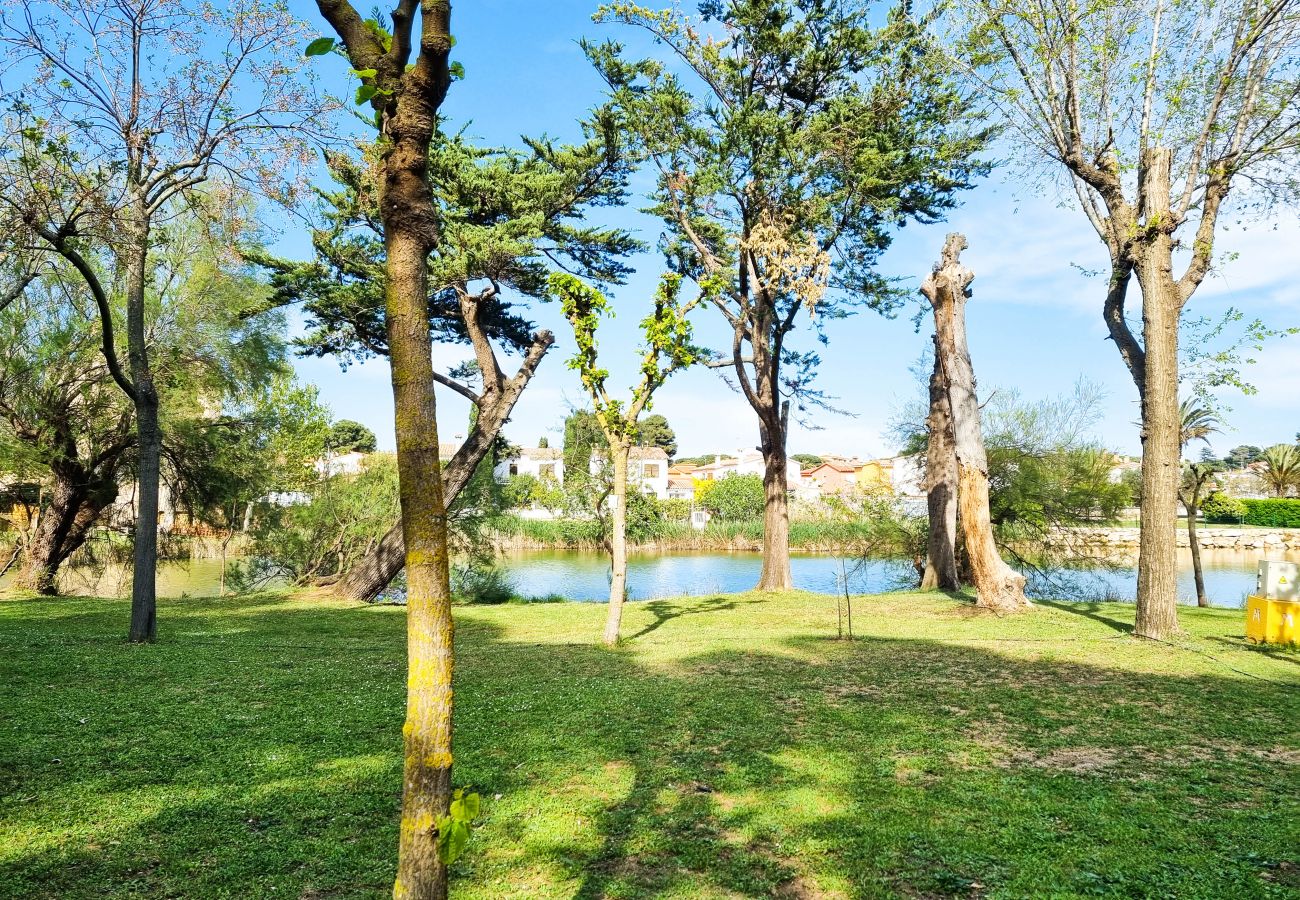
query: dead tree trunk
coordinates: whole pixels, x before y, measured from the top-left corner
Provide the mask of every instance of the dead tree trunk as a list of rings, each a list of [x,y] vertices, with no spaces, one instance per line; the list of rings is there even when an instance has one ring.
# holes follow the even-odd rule
[[[932,305],[935,313],[936,358],[947,384],[953,424],[954,446],[958,471],[958,501],[965,545],[969,556],[972,578],[978,597],[976,605],[999,612],[1015,612],[1031,607],[1024,594],[1025,578],[1005,563],[997,548],[990,519],[987,459],[981,432],[979,407],[973,370],[966,339],[964,309],[973,273],[960,263],[960,253],[967,245],[964,236],[955,233],[948,236],[941,259],[920,289]]]
[[[929,385],[930,407],[927,423],[928,432],[926,469],[928,524],[927,558],[921,586],[925,590],[957,590],[960,585],[957,570],[956,554],[958,501],[957,497],[958,471],[948,386],[942,369],[936,335],[935,359]]]

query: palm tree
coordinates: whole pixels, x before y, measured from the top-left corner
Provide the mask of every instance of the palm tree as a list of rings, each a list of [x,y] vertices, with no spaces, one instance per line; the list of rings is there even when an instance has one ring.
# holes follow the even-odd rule
[[[1259,476],[1276,497],[1285,497],[1290,488],[1300,486],[1300,454],[1294,445],[1278,444],[1264,450],[1260,459],[1265,465]]]
[[[1200,440],[1209,445],[1209,435],[1220,431],[1220,421],[1212,410],[1205,406],[1196,398],[1187,398],[1180,403],[1180,442],[1183,449],[1196,440]]]
[[[1187,512],[1187,527],[1193,567],[1198,606],[1205,607],[1210,605],[1206,595],[1197,529],[1197,520],[1201,502],[1208,488],[1215,484],[1214,476],[1215,466],[1210,463],[1200,463],[1187,466],[1179,490],[1179,496]],[[1218,432],[1220,422],[1214,412],[1194,398],[1187,398],[1180,403],[1180,443],[1184,450],[1191,441],[1202,440],[1209,447],[1209,435]]]

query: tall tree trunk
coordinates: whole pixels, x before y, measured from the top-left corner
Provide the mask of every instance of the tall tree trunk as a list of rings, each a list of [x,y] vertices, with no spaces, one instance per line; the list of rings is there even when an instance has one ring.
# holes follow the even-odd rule
[[[149,219],[144,198],[134,198],[126,270],[127,335],[129,370],[134,394],[138,455],[137,484],[137,512],[134,531],[131,614],[128,640],[139,643],[156,641],[156,575],[162,433],[159,417],[159,401],[148,356],[145,298],[149,243]]]
[[[617,442],[611,441],[609,451],[613,469],[613,491],[612,496],[610,548],[611,554],[611,578],[608,613],[604,633],[604,643],[608,646],[615,646],[619,638],[623,608],[627,587],[627,520],[629,443],[624,440]]]
[[[426,260],[430,244],[423,236],[411,234],[400,222],[385,222],[389,282],[386,313],[393,384],[403,539],[406,551],[408,639],[408,681],[403,798],[398,873],[393,896],[400,898],[442,898],[446,896],[446,868],[438,855],[438,822],[447,812],[451,793],[453,637],[445,507],[438,455],[438,443],[430,337],[427,323]],[[390,175],[388,190],[404,186]],[[389,196],[385,205],[399,202],[398,196]]]
[[[551,332],[543,331],[538,334],[514,378],[507,382],[494,402],[481,402],[477,417],[466,439],[447,464],[442,474],[445,501],[448,506],[453,504],[493,445],[540,361],[554,341]],[[374,600],[402,571],[406,556],[401,522],[390,529],[372,550],[330,587],[331,594],[340,598],[366,602]]]
[[[1143,206],[1140,213],[1143,226],[1135,271],[1142,293],[1143,339],[1145,353],[1144,382],[1141,397],[1142,427],[1142,490],[1135,635],[1160,641],[1178,633],[1177,604],[1176,545],[1178,485],[1181,474],[1180,412],[1178,394],[1178,330],[1181,304],[1172,273],[1172,240],[1165,226],[1169,218],[1171,150],[1151,147],[1143,152],[1140,177]]]
[[[381,204],[387,264],[386,317],[393,394],[403,540],[406,552],[408,665],[404,773],[398,866],[393,892],[396,900],[444,900],[447,895],[447,869],[438,852],[439,821],[447,815],[451,798],[454,656],[446,509],[440,465],[431,340],[428,323],[428,256],[438,242],[438,221],[428,179],[428,154],[440,106],[450,81],[445,61],[451,45],[449,3],[426,0],[421,5],[420,58],[405,76],[384,124],[391,143],[384,156]]]
[[[761,447],[764,459],[764,529],[762,549],[762,570],[756,590],[772,592],[790,590],[793,586],[790,562],[786,436],[788,409],[788,403],[779,403],[777,396],[765,397],[765,408],[759,411]]]
[[[960,263],[960,252],[968,246],[963,235],[953,233],[947,237],[941,260],[921,289],[934,308],[937,358],[948,386],[958,472],[959,511],[974,584],[978,594],[977,605],[999,612],[1015,612],[1031,607],[1024,594],[1025,578],[1002,561],[993,533],[990,517],[987,460],[980,424],[980,413],[973,370],[966,339],[964,309],[973,273]]]
[[[1210,603],[1205,588],[1197,528],[1198,500],[1194,497],[1185,504],[1187,512],[1187,527],[1189,539],[1189,547],[1192,557],[1198,607],[1209,607]]]
[[[923,590],[957,590],[960,586],[956,561],[958,472],[948,388],[942,369],[936,335],[935,359],[929,385],[930,408],[927,420],[928,433],[926,469],[928,525],[927,559],[921,585]]]

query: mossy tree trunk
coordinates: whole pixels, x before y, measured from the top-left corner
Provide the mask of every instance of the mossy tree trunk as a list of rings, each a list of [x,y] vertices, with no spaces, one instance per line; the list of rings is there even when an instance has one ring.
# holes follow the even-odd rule
[[[347,0],[317,0],[318,8],[342,39],[354,70],[366,73],[376,89],[372,99],[383,133],[380,210],[385,242],[387,275],[385,314],[393,394],[402,527],[408,581],[407,614],[408,666],[404,772],[397,875],[392,893],[399,900],[441,900],[447,896],[447,871],[439,853],[439,822],[447,815],[451,799],[453,699],[453,645],[446,509],[441,475],[428,312],[428,257],[439,241],[437,213],[429,182],[428,157],[440,107],[450,84],[450,4],[444,0],[401,1],[392,13],[393,36],[385,42]]]

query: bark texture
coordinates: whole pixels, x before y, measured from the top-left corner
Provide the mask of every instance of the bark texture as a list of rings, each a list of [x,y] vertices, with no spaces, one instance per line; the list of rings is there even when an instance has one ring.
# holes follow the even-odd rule
[[[627,522],[628,466],[630,443],[625,439],[616,444],[612,444],[609,451],[613,470],[610,547],[611,559],[611,576],[609,602],[603,640],[607,646],[615,646],[619,639],[623,609],[627,588]]]
[[[59,468],[55,473],[48,506],[42,511],[34,534],[27,548],[25,560],[14,581],[14,587],[46,595],[57,594],[57,574],[62,564],[84,544],[90,530],[116,496],[117,484],[112,480],[95,479],[79,469]]]
[[[977,605],[1002,613],[1024,610],[1031,606],[1024,594],[1025,578],[1005,563],[998,550],[990,521],[987,459],[982,436],[975,378],[966,339],[964,310],[973,273],[960,263],[960,254],[968,244],[961,234],[948,235],[941,259],[920,289],[934,307],[935,321],[936,359],[947,385],[953,425],[954,447],[957,465],[959,513],[974,586],[977,592]]]
[[[960,588],[956,559],[958,492],[958,472],[948,387],[941,364],[936,334],[935,361],[929,384],[930,407],[927,422],[928,432],[926,470],[928,523],[927,558],[921,585],[922,589],[951,591]]]
[[[159,400],[147,351],[145,295],[149,242],[149,222],[146,199],[142,196],[136,200],[130,232],[126,282],[128,365],[133,391],[131,398],[135,406],[138,455],[137,476],[137,511],[133,540],[132,596],[129,640],[139,643],[156,641],[156,573],[158,554],[159,499],[163,434],[159,414]]]
[[[444,0],[400,0],[392,14],[392,40],[384,43],[347,0],[317,0],[318,8],[343,41],[350,61],[357,71],[371,71],[375,86],[384,90],[372,99],[384,132],[380,208],[385,241],[387,274],[385,313],[394,401],[402,528],[408,579],[407,614],[408,665],[404,773],[398,864],[393,894],[398,899],[441,900],[447,896],[447,870],[439,855],[439,822],[447,814],[451,797],[453,697],[453,634],[449,578],[446,509],[441,476],[428,313],[428,257],[438,242],[437,214],[428,179],[428,154],[440,107],[449,86],[450,4]]]
[[[1142,153],[1139,175],[1141,204],[1138,213],[1143,227],[1133,243],[1134,271],[1142,291],[1144,364],[1141,397],[1142,421],[1142,475],[1141,515],[1135,635],[1161,640],[1178,632],[1176,556],[1178,485],[1181,474],[1181,419],[1178,390],[1178,328],[1182,304],[1178,285],[1173,277],[1170,196],[1171,149],[1151,147]]]
[[[765,500],[761,574],[756,590],[777,592],[793,589],[793,582],[790,564],[788,491],[786,437],[788,422],[788,402],[781,402],[775,386],[776,372],[774,368],[768,377],[756,377],[759,403],[755,408],[760,420],[760,449],[764,457],[764,486]]]

